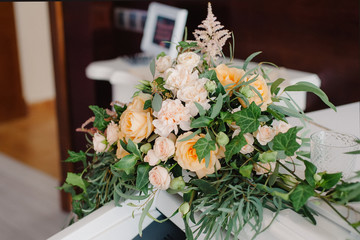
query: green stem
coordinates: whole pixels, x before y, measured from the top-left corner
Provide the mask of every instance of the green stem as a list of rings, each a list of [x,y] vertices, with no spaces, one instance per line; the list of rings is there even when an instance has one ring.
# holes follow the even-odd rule
[[[356,227],[352,225],[350,221],[339,212],[327,199],[323,197],[320,197],[334,212],[338,214],[338,216],[339,216],[354,229],[356,232],[360,234],[360,232]]]
[[[295,177],[298,181],[303,182],[303,180],[295,174],[292,170],[287,167],[282,163],[279,161],[278,162],[279,164],[291,174]]]

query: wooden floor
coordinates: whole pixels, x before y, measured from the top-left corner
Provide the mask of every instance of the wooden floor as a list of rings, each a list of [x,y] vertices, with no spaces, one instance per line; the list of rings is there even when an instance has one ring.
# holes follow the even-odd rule
[[[31,105],[28,108],[28,114],[26,117],[2,123],[0,123],[0,151],[13,158],[19,161],[37,169],[53,177],[58,180],[60,179],[60,167],[58,137],[56,117],[55,101],[51,100],[49,101],[43,102]]]

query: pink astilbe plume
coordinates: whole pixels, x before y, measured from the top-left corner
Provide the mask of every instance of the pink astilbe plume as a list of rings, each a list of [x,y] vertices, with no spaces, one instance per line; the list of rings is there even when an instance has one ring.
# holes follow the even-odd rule
[[[219,23],[221,22],[215,20],[216,18],[212,12],[212,8],[210,2],[208,4],[208,11],[207,18],[197,27],[205,30],[196,29],[193,33],[197,43],[197,46],[201,49],[201,53],[203,53],[207,62],[210,63],[211,60],[215,61],[221,54],[222,49],[227,39],[230,38],[230,32],[222,27],[225,27]]]

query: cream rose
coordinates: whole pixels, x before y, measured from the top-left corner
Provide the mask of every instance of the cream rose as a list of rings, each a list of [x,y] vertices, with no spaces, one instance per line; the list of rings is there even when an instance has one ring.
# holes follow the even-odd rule
[[[215,172],[215,168],[220,170],[221,165],[216,155],[217,151],[210,151],[210,161],[208,166],[206,169],[205,159],[203,159],[199,162],[196,152],[195,148],[193,148],[194,145],[201,136],[197,135],[192,138],[186,141],[177,141],[175,145],[176,150],[175,153],[174,160],[177,161],[180,166],[185,169],[195,172],[200,179],[208,174],[211,174]],[[193,132],[186,132],[178,137],[178,140],[189,136]]]
[[[169,188],[171,180],[171,178],[167,169],[163,167],[159,166],[157,166],[150,170],[149,175],[149,180],[152,185],[161,190],[166,190]]]
[[[93,137],[93,144],[94,150],[95,150],[97,154],[103,152],[107,151],[107,145],[106,138],[102,135],[100,133],[96,132]]]
[[[122,114],[119,122],[120,130],[125,137],[126,141],[129,139],[136,143],[142,142],[141,141],[146,138],[149,137],[153,130],[152,119],[153,121],[150,111],[138,110],[134,110],[130,109],[126,109]]]
[[[152,149],[151,149],[146,153],[148,154],[144,157],[144,161],[149,163],[150,166],[154,166],[158,164],[160,161],[159,157],[157,157],[154,150]]]
[[[274,138],[276,134],[275,135],[275,131],[273,128],[266,125],[264,126],[259,126],[258,130],[254,133],[254,137],[256,137],[256,138],[261,145],[265,145],[269,142]]]
[[[117,124],[112,121],[108,124],[106,131],[106,136],[107,142],[108,142],[110,146],[116,142],[118,141],[119,130],[119,126]]]
[[[154,148],[154,153],[160,160],[165,161],[171,156],[175,153],[175,146],[173,141],[165,137],[161,137],[160,135],[155,141]]]
[[[172,63],[171,57],[169,56],[163,56],[159,57],[156,61],[156,69],[159,73],[163,73],[168,69],[171,67]]]
[[[190,84],[198,79],[198,73],[197,71],[191,72],[193,71],[181,65],[177,65],[175,69],[173,68],[168,69],[165,73],[165,81],[164,88],[170,90],[175,94],[180,89]]]
[[[250,153],[254,151],[253,142],[254,144],[254,138],[252,134],[250,133],[245,133],[244,136],[247,143],[247,145],[245,145],[245,146],[241,148],[240,153],[245,154],[246,154]]]
[[[202,107],[206,110],[210,109],[209,99],[206,97],[208,97],[208,93],[204,86],[205,82],[206,83],[207,79],[203,78],[202,79],[198,79],[198,80],[189,85],[184,87],[177,92],[177,98],[186,103],[186,107],[189,109],[191,116],[196,116],[198,113],[198,109],[194,103],[195,102],[199,103]]]
[[[180,54],[177,59],[178,64],[180,64],[187,68],[191,70],[197,66],[199,64],[200,60],[200,56],[193,52],[187,52]]]
[[[178,130],[178,125],[185,131],[190,129],[190,118],[191,116],[188,109],[184,106],[179,99],[174,100],[168,99],[162,102],[162,106],[159,112],[154,112],[154,116],[158,118],[153,121],[153,125],[155,126],[155,132],[161,136],[166,137],[173,131],[177,134]]]
[[[277,136],[278,133],[286,133],[292,126],[289,124],[285,122],[281,121],[278,121],[274,123],[274,128]]]
[[[238,82],[239,84],[240,79],[244,76],[245,72],[244,70],[236,68],[230,68],[228,67],[224,64],[219,64],[215,69],[215,71],[217,75],[217,77],[220,82],[224,87],[227,86],[226,88],[227,90],[231,90]],[[228,85],[231,84],[233,85]]]
[[[253,165],[253,170],[257,173],[255,174],[260,175],[271,172],[272,171],[275,169],[276,162],[264,163],[258,162]]]
[[[143,110],[145,102],[152,99],[152,96],[149,94],[145,94],[141,92],[137,95],[137,96],[132,99],[132,102],[128,105],[127,109],[132,110],[146,111],[150,111],[150,109],[144,110]]]
[[[255,88],[259,93],[262,97],[262,101],[261,99],[258,95],[258,94],[254,92],[253,96],[248,99],[249,100],[249,104],[253,102],[257,105],[263,104],[260,107],[262,111],[266,110],[268,105],[272,103],[270,91],[264,78],[261,75],[253,75],[246,79],[248,81],[252,80],[257,76],[256,81],[253,82],[249,84],[251,86]],[[247,107],[246,106],[245,102],[241,99],[239,99],[240,102],[243,107]]]

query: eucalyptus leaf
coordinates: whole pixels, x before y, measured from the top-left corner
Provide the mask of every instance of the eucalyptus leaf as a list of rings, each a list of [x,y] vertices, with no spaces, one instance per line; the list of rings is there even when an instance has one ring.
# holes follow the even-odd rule
[[[129,154],[120,159],[117,163],[114,164],[114,167],[120,170],[122,170],[126,172],[128,175],[135,166],[139,157],[132,154]]]
[[[212,112],[210,118],[215,119],[213,118],[217,117],[221,110],[223,103],[223,97],[221,93],[220,93],[217,98],[217,100],[212,110]]]
[[[246,71],[247,67],[249,63],[249,61],[250,63],[252,59],[261,53],[263,52],[259,51],[257,52],[256,52],[250,55],[245,61],[243,65],[243,70]]]
[[[198,118],[193,120],[192,121],[190,125],[191,128],[196,128],[205,127],[210,126],[208,125],[212,122],[212,118],[206,116],[202,116]]]
[[[198,104],[200,103],[195,102],[194,103],[197,108],[199,112],[200,117],[201,116],[203,116],[207,113],[206,112],[202,106],[203,105]]]
[[[215,187],[214,187],[207,181],[200,179],[195,179],[191,180],[191,183],[197,186],[203,193],[208,194],[218,194],[218,192]]]
[[[155,112],[159,112],[161,109],[162,104],[162,100],[161,96],[157,93],[155,93],[152,101],[152,107]]]
[[[139,236],[142,237],[142,227],[144,220],[148,213],[151,207],[154,200],[154,198],[152,198],[146,205],[144,209],[143,208],[142,213],[139,220],[138,228],[139,232]]]
[[[145,164],[140,164],[137,168],[136,186],[137,189],[140,190],[144,188],[149,182],[149,172],[151,168],[148,163],[143,163]]]
[[[179,142],[187,141],[187,140],[191,139],[198,134],[202,132],[201,131],[199,128],[198,130],[192,133],[186,137],[176,140]]]
[[[271,94],[274,94],[276,89],[277,89],[279,85],[285,81],[285,79],[281,78],[279,78],[271,84],[271,86],[270,90]]]
[[[154,57],[150,63],[149,68],[150,66],[150,71],[153,77],[155,76],[155,65],[156,67],[155,63],[155,59]]]

